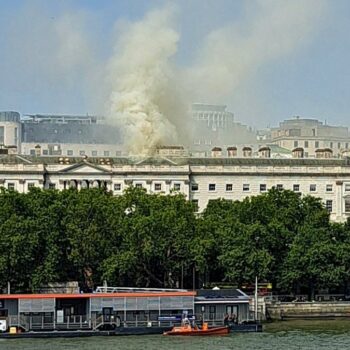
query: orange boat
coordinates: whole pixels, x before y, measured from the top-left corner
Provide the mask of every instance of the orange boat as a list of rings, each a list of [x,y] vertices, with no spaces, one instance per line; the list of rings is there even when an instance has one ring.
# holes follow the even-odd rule
[[[193,327],[189,324],[183,325],[179,327],[173,327],[173,329],[169,331],[162,333],[165,335],[172,335],[193,336],[200,336],[217,335],[215,336],[221,335],[225,335],[229,334],[230,329],[227,326],[208,328],[208,323],[203,323],[203,327],[201,329],[197,327]]]

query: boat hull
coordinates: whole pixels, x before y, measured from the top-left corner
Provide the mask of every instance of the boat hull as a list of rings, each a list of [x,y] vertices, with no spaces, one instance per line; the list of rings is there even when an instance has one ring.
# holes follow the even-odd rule
[[[162,333],[165,335],[177,336],[175,335],[186,336],[211,336],[225,335],[229,334],[230,330],[228,327],[220,327],[210,328],[205,330],[201,329],[193,329],[189,330],[183,329],[185,330],[177,329],[176,330],[176,326],[173,330]]]

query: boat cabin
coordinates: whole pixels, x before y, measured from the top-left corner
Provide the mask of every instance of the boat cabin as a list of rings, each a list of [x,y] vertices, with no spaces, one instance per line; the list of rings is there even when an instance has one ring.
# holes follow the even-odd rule
[[[226,315],[229,317],[231,322],[236,323],[242,323],[251,321],[249,306],[250,297],[239,289],[201,289],[197,291],[197,295],[195,298],[195,310],[196,318],[207,322],[211,325],[219,325],[223,324]]]
[[[185,313],[194,314],[194,300],[195,292],[182,290],[119,288],[101,287],[95,293],[53,294],[6,294],[0,295],[0,321],[6,324],[6,328],[13,327],[20,328],[25,331],[38,330],[74,330],[91,329],[91,330],[116,328],[121,326],[128,327],[143,327],[162,326],[162,320],[166,316],[179,316]]]

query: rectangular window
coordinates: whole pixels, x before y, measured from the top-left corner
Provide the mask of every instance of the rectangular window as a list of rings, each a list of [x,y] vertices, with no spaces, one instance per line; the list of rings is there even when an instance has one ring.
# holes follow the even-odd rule
[[[8,183],[8,187],[7,185],[8,190],[15,190],[15,183]]]
[[[49,189],[53,190],[56,189],[56,184],[54,183],[49,183]]]
[[[309,142],[308,141],[304,141],[304,147],[307,148],[309,147]]]
[[[278,190],[283,190],[283,184],[277,184],[276,187]]]
[[[248,184],[243,184],[243,192],[247,192],[250,191],[250,185]]]
[[[80,156],[85,156],[85,150],[80,150],[79,153]]]
[[[198,184],[194,183],[191,185],[191,191],[193,191],[194,192],[199,190],[199,188]]]
[[[347,142],[345,145],[346,150],[347,149],[348,149],[349,144]]]
[[[350,213],[350,198],[346,198],[345,201],[345,211],[346,213]]]
[[[345,184],[345,191],[348,192],[350,191],[350,184]]]
[[[0,129],[0,144],[4,144],[4,126],[1,126]]]
[[[309,154],[310,153],[306,152],[304,154],[305,158],[308,158]]]
[[[73,150],[67,150],[67,156],[73,156]]]
[[[338,143],[338,149],[342,148],[341,147],[341,143]]]
[[[104,157],[109,157],[110,156],[110,152],[108,151],[104,151]]]
[[[315,141],[315,148],[319,148],[319,141]]]
[[[194,199],[191,201],[194,207],[195,212],[198,212],[199,208],[199,203],[198,199]]]
[[[216,185],[214,184],[209,184],[209,188],[208,186],[209,191],[215,191],[216,189]]]
[[[265,192],[267,189],[267,185],[265,184],[260,184],[260,192]]]
[[[333,148],[333,142],[330,142],[330,148]]]
[[[17,145],[18,141],[18,129],[16,126],[14,129],[14,144]]]
[[[181,189],[181,184],[179,183],[174,183],[173,188],[173,190],[178,191],[182,190]]]
[[[161,191],[162,189],[162,184],[160,183],[155,183],[154,186],[154,190],[157,191]]]
[[[142,189],[143,187],[142,183],[136,183],[135,186],[135,188]]]
[[[300,190],[300,185],[298,184],[294,184],[293,187],[293,191],[295,192],[299,192]]]
[[[326,200],[326,202],[325,206],[328,212],[332,212],[333,208],[332,207],[333,201],[331,200]]]
[[[36,154],[35,149],[31,149],[30,151],[30,155],[33,156],[37,155]]]
[[[93,157],[97,157],[98,153],[96,150],[93,150],[91,153]]]
[[[226,184],[226,191],[233,191],[233,185],[231,184]]]
[[[50,152],[46,149],[43,150],[43,155],[48,155],[49,153]]]
[[[294,147],[298,147],[298,141],[294,141]]]
[[[121,184],[120,183],[116,183],[115,185],[114,183],[114,191],[121,191]]]
[[[326,192],[332,192],[333,190],[333,185],[331,184],[327,184],[326,187]]]
[[[34,183],[28,183],[27,187],[28,189],[28,190],[36,186],[35,185]]]
[[[310,192],[316,192],[316,184],[310,184]]]

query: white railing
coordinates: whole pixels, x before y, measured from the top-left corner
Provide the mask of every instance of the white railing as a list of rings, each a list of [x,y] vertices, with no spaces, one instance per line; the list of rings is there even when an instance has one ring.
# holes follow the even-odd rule
[[[97,286],[95,293],[139,293],[146,292],[150,293],[169,292],[186,292],[189,290],[181,289],[160,288],[147,288],[127,287],[115,287],[99,286],[98,288]]]

